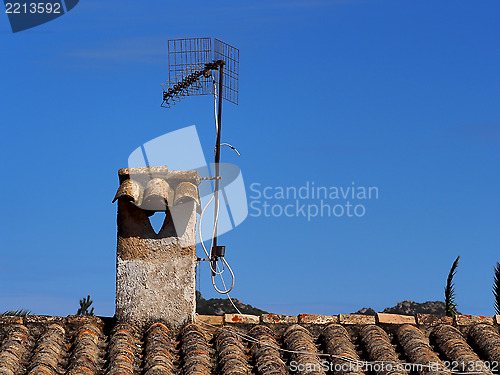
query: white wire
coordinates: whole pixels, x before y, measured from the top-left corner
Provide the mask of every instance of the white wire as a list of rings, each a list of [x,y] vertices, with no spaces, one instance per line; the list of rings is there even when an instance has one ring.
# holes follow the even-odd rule
[[[227,295],[231,303],[237,312],[241,314],[241,311],[237,307],[229,295],[229,292],[233,289],[235,282],[235,275],[226,259],[222,257],[222,271],[216,261],[215,265],[217,267],[214,271],[211,260],[210,262],[209,260],[211,273],[211,281],[214,288],[218,293]],[[199,221],[198,230],[201,245],[208,259],[212,258],[211,257],[203,242],[202,229],[202,222],[204,213],[215,197],[215,190],[210,199],[202,210]],[[215,235],[219,214],[219,201],[217,201],[215,209],[214,226],[212,234],[211,248],[213,248]],[[213,80],[214,88],[214,109],[216,128],[217,133],[218,131],[217,102],[217,90],[215,80]],[[227,288],[222,274],[227,266],[231,276],[231,286]],[[215,280],[215,275],[219,275],[223,284],[224,290],[220,290],[217,286]]]
[[[225,145],[226,146],[230,147],[232,149],[236,152],[238,156],[242,156],[241,155],[237,149],[228,143],[221,143],[221,146]]]
[[[243,314],[241,312],[235,304],[232,299],[229,295],[230,294],[227,294],[228,298],[235,309],[239,314]]]
[[[213,263],[209,262],[211,271],[215,274],[211,275],[212,284],[214,288],[218,293],[223,294],[227,294],[229,299],[231,303],[238,313],[242,314],[241,313],[232,300],[228,293],[233,289],[235,280],[234,274],[228,262],[222,257],[223,266],[227,267],[231,275],[232,280],[231,287],[228,289],[222,276],[225,268],[219,271],[220,268],[216,262],[216,270],[212,269],[212,264]],[[214,198],[214,193],[203,209],[200,215],[200,219],[198,229],[200,240],[201,245],[207,257],[210,258],[211,256],[205,246],[203,241],[202,232],[202,221],[204,213]],[[219,290],[215,283],[215,275],[220,275],[222,283],[224,287],[223,291]],[[217,219],[219,211],[217,206],[216,217]],[[213,236],[215,234],[215,226],[214,228]],[[212,246],[213,244],[213,237],[212,238]]]
[[[214,79],[212,75],[213,84],[214,88],[214,106],[215,122],[216,132],[220,131],[219,130],[218,125],[218,121],[217,104],[217,95],[218,97],[217,91],[217,87],[215,79]]]
[[[209,258],[212,257],[211,256],[205,246],[204,243],[202,235],[202,224],[203,216],[206,210],[214,198],[216,194],[212,194],[212,196],[208,202],[202,210],[200,217],[198,228],[198,231],[201,245],[208,259]],[[212,268],[212,264],[213,263],[209,262],[211,271],[216,274],[220,274],[224,271],[218,272]],[[213,238],[212,240],[212,245],[213,243]]]
[[[219,327],[199,320],[195,315],[195,319],[200,323],[215,329],[219,329],[225,330],[234,334],[247,341],[266,346],[270,347],[283,352],[291,353],[295,354],[312,355],[320,357],[327,357],[340,359],[355,364],[359,367],[365,366],[370,363],[375,364],[389,364],[393,366],[395,364],[392,362],[380,361],[366,361],[356,360],[346,356],[342,356],[330,354],[317,353],[301,351],[296,351],[282,348],[256,339],[248,335],[238,332],[234,330],[225,329],[225,327]],[[483,374],[487,374],[487,372],[464,372],[451,370],[446,368],[442,368],[438,364],[438,370],[455,374],[460,375]],[[431,365],[426,365],[415,363],[411,363],[403,362],[399,363],[404,367],[406,365],[417,365],[422,367],[435,368]]]
[[[222,256],[222,261],[224,266],[229,270],[231,277],[231,284],[230,289],[226,287],[222,274],[223,271],[218,272],[218,276],[219,274],[224,287],[223,291],[218,288],[215,282],[215,274],[212,272],[211,277],[212,284],[214,288],[218,293],[222,294],[226,294],[237,311],[239,311],[234,304],[228,294],[232,290],[234,286],[235,280],[235,276],[228,262]],[[212,249],[215,236],[215,233],[217,225],[219,213],[219,207],[220,203],[218,199],[215,208],[216,212],[214,220],[214,227],[212,235]],[[216,269],[219,270],[218,264],[216,262]],[[215,191],[213,195],[215,197]],[[201,223],[201,217],[200,220]]]
[[[217,87],[215,79],[213,79],[214,93],[214,105],[215,123],[216,131],[218,132],[219,129],[217,107]],[[225,145],[226,146],[227,146],[234,150],[238,155],[238,156],[242,156],[241,155],[237,149],[228,143],[221,143],[221,146]]]

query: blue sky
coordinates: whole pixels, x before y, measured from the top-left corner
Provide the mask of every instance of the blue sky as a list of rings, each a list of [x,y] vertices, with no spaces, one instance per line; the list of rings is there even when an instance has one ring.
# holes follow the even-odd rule
[[[141,144],[174,130],[195,124],[208,160],[215,140],[211,97],[189,97],[171,109],[161,109],[161,83],[168,79],[167,39],[212,36],[240,48],[240,106],[224,103],[223,140],[237,147],[242,157],[225,148],[221,160],[240,165],[249,196],[252,183],[273,187],[299,187],[313,182],[318,186],[377,186],[380,198],[361,202],[367,207],[364,217],[249,217],[239,226],[219,239],[237,276],[233,297],[275,313],[349,313],[366,306],[379,310],[405,299],[420,301],[441,300],[447,272],[457,254],[462,257],[455,281],[458,307],[462,313],[486,315],[494,314],[491,289],[495,262],[500,261],[499,201],[500,140],[499,5],[498,1],[362,1],[199,1],[181,2],[152,0],[147,2],[82,0],[70,13],[43,25],[13,35],[6,15],[0,18],[2,100],[0,106],[2,184],[0,275],[0,310],[27,308],[38,314],[65,315],[76,312],[79,298],[91,293],[98,315],[114,315],[116,236],[116,207],[111,201],[118,185],[117,170],[126,166],[129,154]],[[206,268],[201,270],[201,291],[205,297],[214,297]]]

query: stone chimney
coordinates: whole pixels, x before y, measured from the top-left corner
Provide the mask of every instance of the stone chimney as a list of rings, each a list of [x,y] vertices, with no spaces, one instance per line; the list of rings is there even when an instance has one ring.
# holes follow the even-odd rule
[[[196,171],[169,171],[166,166],[120,169],[118,173],[120,184],[113,202],[118,201],[118,218],[116,297],[116,316],[118,321],[142,325],[154,322],[163,322],[176,332],[194,318],[196,304],[195,291],[196,248],[196,214],[200,207],[198,188],[201,179]],[[165,211],[165,220],[161,229],[156,234],[149,220],[150,216],[159,211]]]

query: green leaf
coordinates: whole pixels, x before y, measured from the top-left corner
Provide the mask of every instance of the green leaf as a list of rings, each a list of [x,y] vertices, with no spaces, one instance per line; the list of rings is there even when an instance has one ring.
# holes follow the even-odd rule
[[[4,313],[0,314],[2,316],[23,316],[30,315],[31,313],[31,311],[25,309],[21,309],[19,310],[5,311]]]
[[[90,311],[88,310],[90,306],[91,306],[93,302],[90,298],[90,295],[88,295],[87,298],[84,298],[80,300],[80,307],[77,312],[77,315],[89,316],[93,316],[94,314],[94,309],[92,306],[92,309]]]
[[[494,279],[493,292],[495,300],[494,301],[494,306],[496,314],[500,314],[500,263],[496,261],[496,265],[494,269]]]
[[[457,306],[455,300],[455,291],[454,287],[453,278],[455,276],[459,261],[460,256],[457,256],[452,266],[448,275],[447,282],[445,289],[445,312],[446,316],[452,316],[457,315]]]

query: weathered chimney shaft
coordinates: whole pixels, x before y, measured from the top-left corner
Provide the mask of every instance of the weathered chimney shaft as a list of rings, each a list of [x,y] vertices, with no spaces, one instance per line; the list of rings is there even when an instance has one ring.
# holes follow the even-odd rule
[[[142,325],[154,322],[163,322],[176,332],[194,318],[195,308],[196,230],[196,214],[199,207],[198,187],[201,177],[194,171],[168,171],[167,167],[140,168],[120,169],[119,174],[121,184],[114,201],[118,200],[118,219],[116,298],[116,316],[119,321]],[[165,220],[159,232],[155,233],[148,217],[159,211],[165,211]]]

